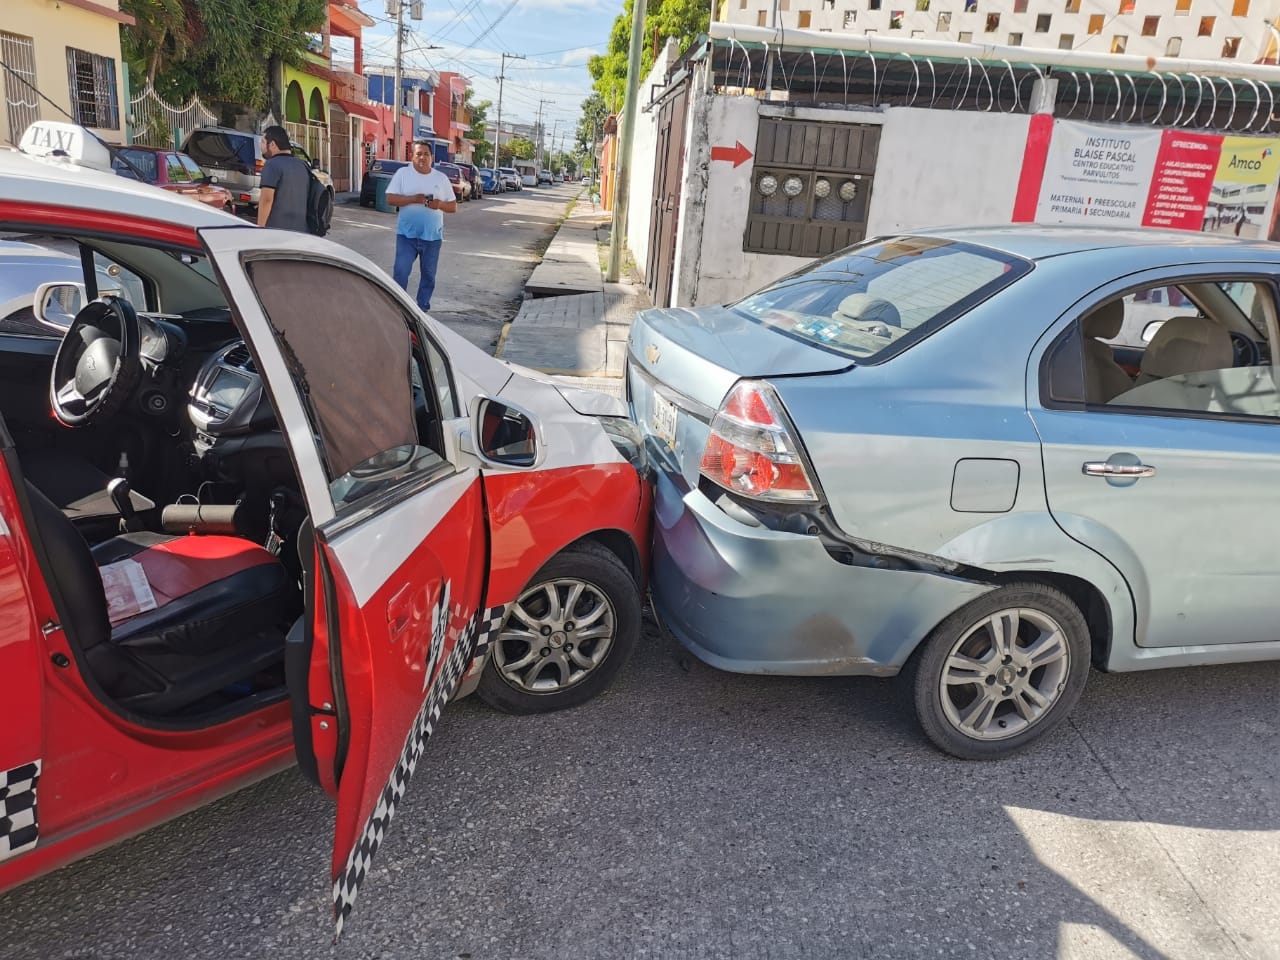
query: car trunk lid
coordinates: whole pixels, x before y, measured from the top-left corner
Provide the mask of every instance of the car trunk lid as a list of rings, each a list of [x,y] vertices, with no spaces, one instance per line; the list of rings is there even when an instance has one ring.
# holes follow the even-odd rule
[[[683,474],[691,486],[695,484],[712,417],[733,385],[743,378],[765,378],[830,373],[850,368],[852,360],[791,338],[729,309],[719,306],[699,308],[656,308],[638,313],[630,332],[628,364],[628,395],[633,417],[651,439],[656,458],[670,472]]]

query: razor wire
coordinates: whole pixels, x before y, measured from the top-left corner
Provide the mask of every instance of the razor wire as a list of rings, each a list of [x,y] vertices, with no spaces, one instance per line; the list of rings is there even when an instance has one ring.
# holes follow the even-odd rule
[[[1054,115],[1059,118],[1113,124],[1137,124],[1181,129],[1246,133],[1271,133],[1280,129],[1275,85],[1261,81],[1155,71],[1140,73],[1075,69],[976,59],[940,60],[903,53],[890,55],[868,51],[789,49],[777,44],[746,44],[731,38],[715,48],[711,60],[713,89],[764,98],[842,106],[899,106],[1017,114],[1033,108],[1033,95],[1037,82],[1055,80]]]

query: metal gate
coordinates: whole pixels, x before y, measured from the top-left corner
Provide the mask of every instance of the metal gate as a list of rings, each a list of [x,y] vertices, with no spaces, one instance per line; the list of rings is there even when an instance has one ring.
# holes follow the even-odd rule
[[[216,125],[217,116],[194,95],[185,106],[174,106],[159,95],[148,83],[138,95],[130,99],[129,104],[132,117],[130,142],[150,146],[173,149],[177,149],[189,134],[198,127]]]
[[[645,270],[646,285],[653,303],[660,307],[668,305],[672,293],[685,142],[685,133],[690,79],[687,72],[682,78],[667,87],[660,102],[657,125],[657,150],[647,264]]]
[[[33,38],[0,32],[0,60],[10,69],[3,71],[3,86],[9,139],[16,145],[30,124],[40,119],[39,97],[37,91]]]

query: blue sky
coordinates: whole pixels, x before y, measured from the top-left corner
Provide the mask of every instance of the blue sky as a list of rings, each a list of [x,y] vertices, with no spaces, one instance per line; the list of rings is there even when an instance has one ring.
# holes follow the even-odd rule
[[[591,79],[585,65],[590,56],[604,51],[615,16],[622,12],[622,0],[424,0],[424,20],[412,21],[406,8],[405,23],[412,30],[405,46],[405,66],[459,72],[472,80],[476,99],[497,102],[500,53],[523,54],[527,60],[507,60],[502,116],[504,121],[534,122],[540,100],[552,101],[542,107],[549,138],[558,120],[557,141],[560,133],[572,133],[579,115],[581,101],[590,93]],[[360,0],[361,9],[379,22],[363,32],[366,65],[394,63],[394,27],[386,15],[386,0]],[[335,37],[334,52],[339,59],[350,57],[350,45]],[[496,117],[496,107],[488,112],[491,123]]]

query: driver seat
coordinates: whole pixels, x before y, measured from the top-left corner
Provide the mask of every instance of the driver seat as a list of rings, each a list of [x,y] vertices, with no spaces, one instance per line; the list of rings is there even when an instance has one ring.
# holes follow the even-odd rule
[[[233,536],[178,536],[141,532],[122,535],[90,548],[70,520],[28,480],[26,486],[34,528],[47,555],[46,574],[67,638],[80,653],[85,670],[120,707],[154,716],[171,715],[283,661],[285,634],[301,610],[298,590],[277,558],[259,545]],[[125,603],[112,613],[100,568],[129,559],[137,566],[116,569],[136,579],[140,575],[157,606],[141,612]],[[129,595],[113,589],[113,598]]]

